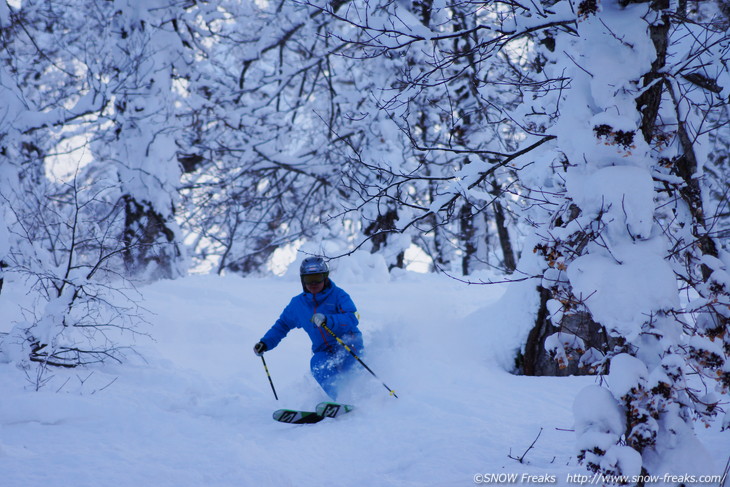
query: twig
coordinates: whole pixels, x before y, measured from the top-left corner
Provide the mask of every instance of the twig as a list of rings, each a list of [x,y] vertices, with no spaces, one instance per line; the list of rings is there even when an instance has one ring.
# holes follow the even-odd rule
[[[67,378],[65,382],[56,390],[56,393],[60,392],[65,385],[69,382],[70,378],[71,377]]]
[[[534,446],[541,435],[543,429],[541,426],[540,430],[535,439],[532,443],[522,455],[523,456],[517,457],[513,457],[510,452],[507,456],[512,459],[516,460],[520,463],[524,463],[524,460],[527,454]]]
[[[91,394],[95,394],[95,393],[103,391],[112,385],[117,381],[118,377],[115,377],[113,380],[103,387],[99,389],[94,390]]]

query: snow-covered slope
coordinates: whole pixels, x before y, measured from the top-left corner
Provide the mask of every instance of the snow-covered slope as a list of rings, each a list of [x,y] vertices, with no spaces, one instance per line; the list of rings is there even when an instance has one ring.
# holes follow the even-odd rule
[[[575,458],[572,404],[579,390],[594,382],[594,378],[536,378],[511,376],[502,368],[521,333],[507,321],[528,309],[515,295],[503,300],[504,286],[468,286],[441,276],[404,273],[389,280],[343,273],[332,277],[349,292],[360,309],[367,350],[364,360],[400,397],[395,400],[379,382],[364,372],[347,394],[358,410],[343,417],[313,425],[289,425],[273,422],[270,412],[281,407],[310,408],[325,397],[308,373],[309,345],[306,335],[296,330],[265,357],[280,399],[275,401],[261,362],[250,350],[299,288],[295,278],[244,279],[233,277],[196,276],[157,283],[143,289],[154,341],[139,338],[126,364],[80,370],[61,370],[38,392],[32,391],[31,378],[13,364],[0,364],[0,485],[6,487],[63,486],[173,487],[246,486],[467,486],[505,474],[519,474],[514,483],[568,485],[577,479],[568,475],[586,473]],[[730,437],[712,429],[700,432],[714,464],[706,474],[719,473],[730,450]],[[0,299],[1,306],[9,305],[7,292]],[[535,440],[522,463],[514,459],[523,455]],[[0,330],[10,327],[4,317]]]

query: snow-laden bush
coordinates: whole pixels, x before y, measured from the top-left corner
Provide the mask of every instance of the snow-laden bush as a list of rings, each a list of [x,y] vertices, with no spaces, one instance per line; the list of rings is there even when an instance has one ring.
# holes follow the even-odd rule
[[[114,188],[100,186],[95,183],[82,184],[80,175],[70,183],[24,188],[23,197],[10,198],[11,194],[3,194],[12,218],[7,224],[12,245],[8,257],[8,273],[14,285],[26,289],[32,300],[23,306],[22,317],[0,341],[0,355],[26,369],[30,381],[38,388],[44,386],[49,366],[74,367],[112,360],[121,361],[135,335],[142,333],[143,313],[138,304],[141,298],[130,281],[120,271],[124,266],[122,253],[127,247],[115,237],[125,215],[113,196],[117,194]]]

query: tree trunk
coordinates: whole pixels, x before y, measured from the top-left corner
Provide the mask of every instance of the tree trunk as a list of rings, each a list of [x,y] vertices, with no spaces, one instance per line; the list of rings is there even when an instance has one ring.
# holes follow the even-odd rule
[[[4,269],[8,267],[8,266],[4,261],[0,260],[0,295],[2,292],[2,290],[4,282],[4,278],[3,273],[4,275]]]
[[[502,252],[504,269],[510,275],[516,268],[516,258],[513,250],[504,212],[504,210],[498,198],[502,191],[495,178],[492,181],[492,190],[491,194],[496,197],[492,206],[494,208],[495,222]]]
[[[545,340],[551,335],[559,331],[569,333],[583,339],[586,349],[594,348],[604,354],[611,348],[618,344],[617,340],[609,337],[604,327],[593,320],[587,311],[576,312],[564,316],[558,328],[553,325],[548,314],[547,303],[552,296],[551,291],[540,286],[538,290],[540,297],[540,303],[535,324],[528,337],[523,354],[519,359],[517,372],[523,375],[536,376],[556,376],[591,375],[590,371],[580,367],[577,360],[570,361],[565,367],[561,368],[545,349]]]
[[[372,243],[371,253],[374,254],[385,250],[388,245],[388,235],[394,231],[396,231],[396,227],[395,223],[398,219],[398,214],[396,208],[390,208],[384,213],[379,213],[376,219],[365,228],[364,234],[369,237]],[[392,262],[387,262],[389,269],[396,268],[404,268],[404,251],[399,251]]]
[[[546,353],[544,349],[544,343],[546,338],[553,333],[552,327],[547,310],[547,302],[550,298],[550,291],[541,286],[536,289],[540,296],[540,303],[534,327],[533,327],[528,336],[523,353],[518,359],[518,368],[517,372],[522,375],[532,376],[551,375],[549,371],[552,361],[545,361]]]
[[[656,53],[656,58],[652,64],[651,71],[645,74],[643,83],[644,87],[649,87],[636,99],[637,107],[642,114],[641,131],[644,139],[650,143],[655,131],[664,85],[660,80],[665,76],[662,72],[666,61],[670,23],[665,12],[661,22],[650,25],[649,31]],[[669,0],[656,0],[652,2],[652,8],[659,13],[669,8]]]
[[[155,211],[149,203],[145,202],[140,203],[129,195],[125,195],[123,199],[125,207],[125,219],[123,236],[124,248],[123,256],[128,275],[133,275],[144,272],[152,262],[157,265],[156,278],[174,278],[174,260],[181,255],[174,241],[175,234],[168,226],[164,217]]]
[[[462,274],[467,277],[473,270],[472,261],[476,258],[477,248],[475,240],[475,231],[473,207],[470,203],[466,202],[461,208],[459,212],[459,225],[460,233],[459,237],[463,245],[462,268]]]

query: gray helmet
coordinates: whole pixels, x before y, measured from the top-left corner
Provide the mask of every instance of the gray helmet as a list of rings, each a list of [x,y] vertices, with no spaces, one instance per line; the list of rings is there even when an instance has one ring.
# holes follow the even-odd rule
[[[327,264],[322,257],[306,257],[302,262],[300,266],[300,276],[308,275],[313,274],[329,274],[329,269]]]

